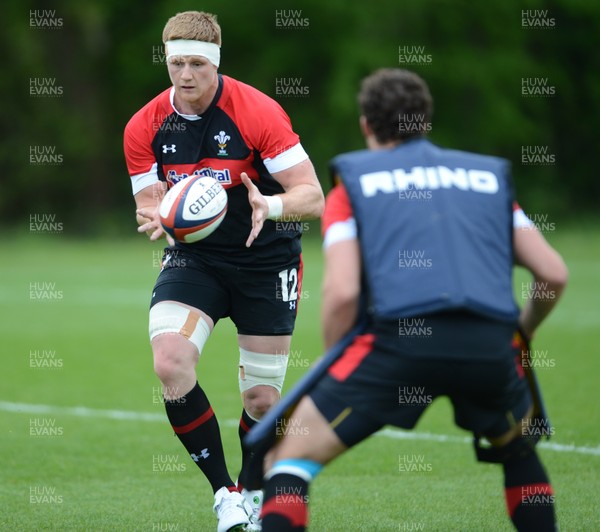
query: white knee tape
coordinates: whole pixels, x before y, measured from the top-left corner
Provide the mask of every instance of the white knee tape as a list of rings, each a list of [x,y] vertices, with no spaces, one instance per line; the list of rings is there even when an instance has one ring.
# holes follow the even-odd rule
[[[175,303],[169,302],[159,302],[150,309],[149,328],[150,339],[152,340],[157,335],[165,333],[176,333],[180,334],[192,342],[198,349],[201,354],[204,345],[210,334],[210,329],[208,325],[198,312],[194,311]]]
[[[265,385],[275,387],[281,394],[281,391],[285,377],[288,361],[288,355],[278,354],[266,354],[253,352],[240,348],[239,377],[240,392],[244,392],[253,387],[259,385]]]

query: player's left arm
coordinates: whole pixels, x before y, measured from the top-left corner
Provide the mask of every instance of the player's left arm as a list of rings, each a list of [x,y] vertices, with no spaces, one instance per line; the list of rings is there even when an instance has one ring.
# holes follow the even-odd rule
[[[334,187],[327,196],[322,222],[323,240],[324,268],[322,287],[321,323],[325,348],[330,349],[356,324],[360,308],[362,263],[356,223],[349,198],[344,188],[341,184]]]
[[[285,193],[264,197],[244,171],[241,175],[242,181],[248,190],[248,198],[253,210],[252,217],[252,229],[245,246],[249,247],[258,236],[266,219],[292,219],[298,221],[317,218],[322,215],[324,204],[324,195],[312,163],[308,158],[286,169],[272,174],[273,178],[283,187]]]
[[[246,89],[244,96],[247,100],[246,105],[252,108],[251,120],[245,124],[245,130],[248,137],[248,143],[258,151],[268,172],[281,186],[284,192],[270,196],[263,196],[246,174],[241,174],[242,181],[248,189],[248,197],[253,210],[252,219],[252,229],[246,244],[249,247],[259,234],[266,219],[280,219],[293,222],[321,217],[324,206],[324,195],[313,165],[301,144],[299,137],[293,130],[290,119],[282,107],[274,100],[254,89]]]
[[[325,348],[329,349],[334,345],[353,327],[357,320],[359,309],[361,282],[361,261],[358,240],[354,239],[337,241],[324,249],[325,262],[322,289],[321,323]]]
[[[544,237],[535,226],[531,227],[515,227],[513,242],[515,263],[524,267],[532,273],[534,280],[534,288],[532,296],[526,301],[519,318],[519,324],[523,332],[531,339],[535,331],[556,305],[565,288],[568,278],[568,270],[560,254],[546,241]]]

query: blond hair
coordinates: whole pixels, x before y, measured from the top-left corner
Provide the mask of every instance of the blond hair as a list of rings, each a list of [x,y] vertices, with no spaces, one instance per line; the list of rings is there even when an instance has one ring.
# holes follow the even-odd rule
[[[192,11],[185,11],[177,14],[169,19],[164,28],[162,37],[163,43],[172,40],[183,39],[196,40],[221,45],[221,29],[216,19],[216,15],[204,12]]]

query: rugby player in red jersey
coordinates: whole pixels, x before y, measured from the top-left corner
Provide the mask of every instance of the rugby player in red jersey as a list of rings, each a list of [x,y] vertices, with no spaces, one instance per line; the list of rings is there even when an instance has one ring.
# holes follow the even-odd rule
[[[301,220],[319,218],[324,205],[323,193],[312,164],[283,109],[274,100],[250,86],[219,73],[221,31],[214,15],[188,10],[169,19],[163,33],[168,73],[173,84],[137,112],[125,127],[124,149],[137,209],[138,230],[155,240],[165,235],[158,219],[158,204],[168,187],[192,175],[212,175],[228,191],[228,213],[218,229],[204,240],[191,244],[172,243],[165,251],[162,268],[152,293],[149,324],[155,371],[162,384],[167,415],[175,433],[209,481],[215,493],[214,509],[218,519],[218,530],[256,529],[262,493],[249,493],[232,480],[226,466],[218,423],[209,401],[198,382],[195,369],[207,339],[220,318],[229,317],[236,326],[239,349],[239,384],[244,404],[239,427],[240,439],[279,398],[285,374],[302,279]],[[223,357],[224,373],[237,365],[226,352],[212,354]],[[242,470],[249,454],[243,453]]]

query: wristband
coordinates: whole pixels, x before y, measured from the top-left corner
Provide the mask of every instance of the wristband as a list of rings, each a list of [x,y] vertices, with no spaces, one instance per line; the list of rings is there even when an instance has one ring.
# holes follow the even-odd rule
[[[283,204],[282,200],[280,196],[265,196],[268,206],[268,212],[267,219],[275,220],[281,217],[283,213]]]

